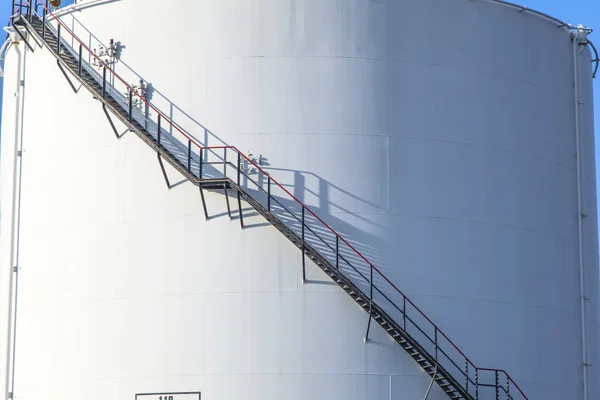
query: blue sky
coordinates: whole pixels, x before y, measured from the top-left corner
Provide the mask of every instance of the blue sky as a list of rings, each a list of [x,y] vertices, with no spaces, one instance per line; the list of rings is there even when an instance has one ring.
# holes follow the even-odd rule
[[[600,50],[600,0],[510,0],[513,2],[521,4],[525,6],[543,11],[574,25],[581,24],[596,29],[595,33],[590,36],[591,40],[595,42]],[[596,137],[596,143],[597,175],[600,176],[600,151],[600,75],[595,81],[594,87],[595,95]],[[0,8],[0,20],[4,25],[8,19],[11,10],[9,2],[5,2]],[[73,0],[63,0],[63,5],[73,4]],[[598,189],[600,190],[600,184],[597,184]],[[2,81],[0,78],[0,90]]]

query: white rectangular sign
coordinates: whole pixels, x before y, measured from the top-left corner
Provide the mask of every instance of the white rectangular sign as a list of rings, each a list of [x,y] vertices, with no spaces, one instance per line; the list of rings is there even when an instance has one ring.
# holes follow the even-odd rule
[[[166,392],[164,393],[148,393],[136,394],[135,400],[201,400],[201,396],[200,392],[188,392],[170,393]]]

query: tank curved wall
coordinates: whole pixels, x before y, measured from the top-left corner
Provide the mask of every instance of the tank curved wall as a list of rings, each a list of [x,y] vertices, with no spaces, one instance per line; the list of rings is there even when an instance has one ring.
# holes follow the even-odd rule
[[[582,371],[573,59],[571,34],[542,19],[487,2],[432,0],[181,1],[174,6],[158,0],[83,2],[73,15],[102,40],[114,38],[125,46],[120,57],[153,85],[153,101],[205,145],[231,144],[267,158],[271,175],[289,187],[411,296],[478,366],[507,369],[531,399],[582,398]],[[340,398],[373,399],[422,398],[429,382],[426,375],[377,327],[368,345],[362,342],[368,317],[311,265],[307,285],[301,283],[299,251],[257,217],[253,228],[240,231],[238,221],[227,220],[222,195],[210,194],[208,209],[221,216],[205,222],[197,189],[185,183],[167,191],[155,155],[130,133],[117,142],[98,104],[84,89],[74,95],[47,51],[26,55],[16,390],[21,399],[47,398],[130,399],[138,392],[202,390],[204,399],[323,399]],[[580,52],[584,227],[590,354],[594,352],[590,376],[598,373],[598,250],[590,57],[586,49]],[[12,159],[2,137],[2,165]],[[599,384],[592,379],[594,398],[600,398]],[[435,386],[431,399],[446,398]],[[7,80],[4,98],[15,90]],[[3,216],[9,205],[2,190]],[[12,123],[3,117],[3,133]],[[2,235],[2,255],[8,243]]]

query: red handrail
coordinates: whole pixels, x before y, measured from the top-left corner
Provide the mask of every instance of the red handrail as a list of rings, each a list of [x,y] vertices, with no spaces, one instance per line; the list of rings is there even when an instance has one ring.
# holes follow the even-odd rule
[[[200,144],[188,135],[164,114],[150,103],[146,98],[142,96],[126,82],[99,57],[95,54],[48,8],[39,0],[34,0],[39,4],[51,15],[58,24],[63,28],[92,56],[108,71],[129,89],[133,93],[146,104],[170,125],[197,147],[201,150],[230,149],[236,152],[249,162],[250,164],[265,175],[272,182],[324,226],[337,238],[349,247],[352,251],[375,271],[390,285],[432,325],[438,333],[442,335],[448,342],[475,370],[493,371],[503,372],[514,385],[517,390],[527,399],[524,393],[506,371],[502,370],[485,368],[478,368],[430,318],[375,266],[352,245],[319,217],[307,206],[299,200],[251,159],[234,146],[204,146]],[[29,4],[27,0],[24,4]]]

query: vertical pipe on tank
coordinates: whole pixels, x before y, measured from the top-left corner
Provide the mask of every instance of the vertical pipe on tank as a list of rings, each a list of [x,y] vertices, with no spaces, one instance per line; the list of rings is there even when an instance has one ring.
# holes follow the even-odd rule
[[[19,192],[18,188],[19,144],[20,111],[21,95],[21,80],[22,54],[18,45],[18,39],[13,38],[13,45],[18,57],[15,102],[14,154],[12,189],[11,221],[10,242],[10,261],[9,296],[8,301],[9,305],[7,326],[6,353],[6,365],[5,388],[6,392],[4,395],[7,399],[13,397],[12,392],[14,388],[14,352],[15,348],[14,343],[15,339],[14,337],[16,321],[16,279],[17,257],[18,213],[18,200]]]
[[[0,77],[3,77],[4,75],[3,66],[3,62],[5,57],[6,51],[7,53],[11,43],[11,41],[7,39],[0,49]]]
[[[581,163],[580,140],[580,114],[579,91],[579,69],[578,50],[580,43],[581,36],[585,34],[583,30],[576,30],[573,34],[573,48],[574,70],[575,121],[576,151],[577,191],[577,201],[578,213],[577,217],[578,223],[578,252],[579,264],[580,286],[581,336],[582,334],[582,351],[583,393],[583,399],[588,400],[588,374],[587,345],[586,328],[587,330],[586,311],[585,277],[584,276],[585,268],[583,256],[583,233],[582,220],[583,216],[582,207]]]

